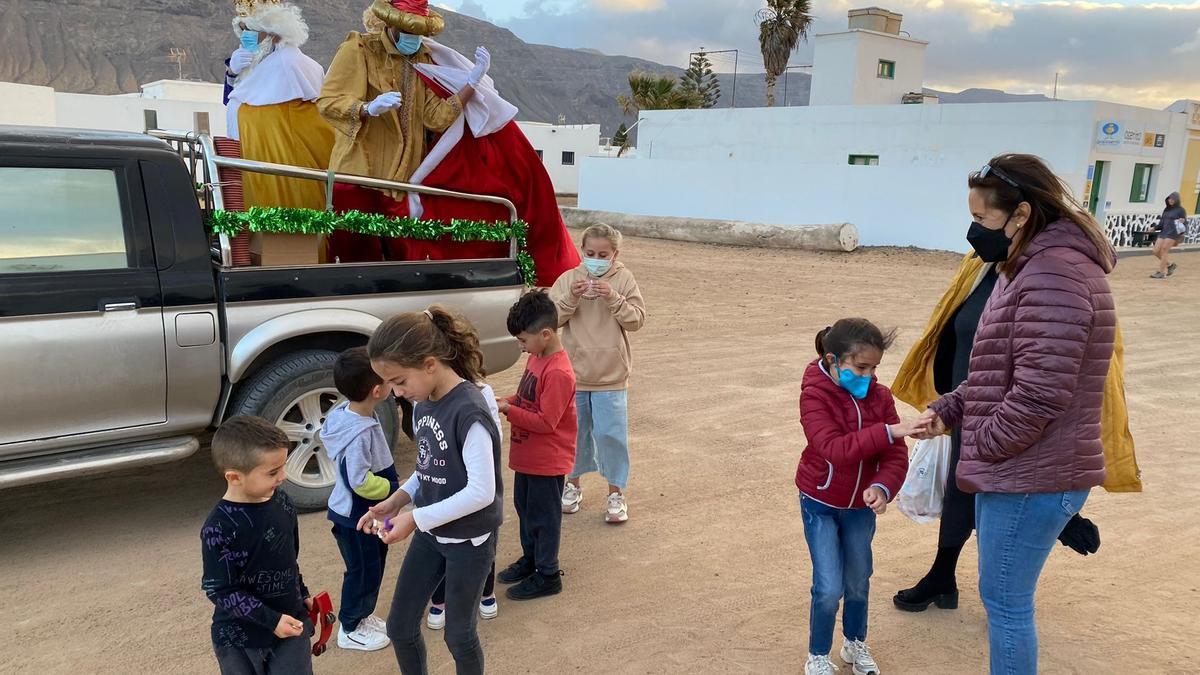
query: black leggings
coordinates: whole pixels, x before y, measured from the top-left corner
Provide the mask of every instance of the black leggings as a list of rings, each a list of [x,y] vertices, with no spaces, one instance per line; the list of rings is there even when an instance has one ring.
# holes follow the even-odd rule
[[[457,544],[440,544],[430,533],[418,532],[412,536],[399,576],[386,626],[402,675],[424,675],[428,672],[426,651],[421,629],[426,607],[444,576],[446,585],[446,625],[444,639],[454,659],[457,675],[481,675],[484,671],[484,653],[476,631],[478,618],[477,607],[481,599],[486,578],[494,563],[497,533],[493,532],[486,542],[477,547],[469,542]]]
[[[974,528],[975,514],[975,495],[963,492],[959,489],[955,478],[961,450],[961,431],[955,428],[951,435],[952,445],[939,529],[939,548],[962,548],[968,541]]]
[[[482,597],[489,597],[494,595],[495,573],[495,563],[493,562],[490,572],[486,580],[482,594]],[[431,598],[431,604],[436,605],[444,605],[446,588],[444,577]]]

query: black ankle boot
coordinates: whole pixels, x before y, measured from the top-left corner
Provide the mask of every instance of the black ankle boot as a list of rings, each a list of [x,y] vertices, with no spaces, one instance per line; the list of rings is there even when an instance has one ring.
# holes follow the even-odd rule
[[[926,576],[914,587],[899,591],[893,598],[894,605],[901,610],[911,612],[921,612],[926,610],[931,603],[942,609],[957,609],[959,596],[955,580],[951,578],[948,582],[931,580],[930,576]]]
[[[958,604],[958,592],[956,582],[956,566],[963,544],[946,546],[939,546],[931,569],[915,587],[899,591],[893,598],[894,605],[903,611],[916,612],[924,611],[932,603],[943,609],[956,609]]]

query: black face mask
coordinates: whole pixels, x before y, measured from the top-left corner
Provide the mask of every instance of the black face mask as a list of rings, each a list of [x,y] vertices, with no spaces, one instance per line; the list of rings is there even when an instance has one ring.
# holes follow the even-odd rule
[[[968,231],[967,240],[971,245],[982,261],[989,263],[998,263],[1006,260],[1012,241],[1004,232],[1004,228],[997,230],[990,229],[977,222],[972,222]],[[1008,222],[1006,218],[1005,228]]]

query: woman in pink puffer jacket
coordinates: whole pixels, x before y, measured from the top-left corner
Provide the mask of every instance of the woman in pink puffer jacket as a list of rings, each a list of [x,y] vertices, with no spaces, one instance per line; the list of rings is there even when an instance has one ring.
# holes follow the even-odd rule
[[[1115,253],[1094,219],[1075,202],[1068,188],[1038,157],[1012,154],[997,157],[969,179],[971,211],[974,219],[966,238],[984,261],[998,263],[1001,273],[978,325],[967,381],[931,405],[924,417],[933,433],[961,426],[962,445],[956,483],[963,491],[976,494],[976,520],[980,562],[980,594],[988,613],[991,674],[1034,675],[1037,671],[1037,641],[1033,601],[1038,577],[1059,533],[1070,518],[1080,510],[1091,488],[1102,483],[1106,472],[1099,428],[1106,376],[1115,341],[1116,319],[1113,298],[1106,277],[1115,265]]]

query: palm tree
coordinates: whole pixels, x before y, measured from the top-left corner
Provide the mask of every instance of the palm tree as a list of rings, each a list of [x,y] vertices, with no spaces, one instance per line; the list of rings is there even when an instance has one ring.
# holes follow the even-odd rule
[[[629,76],[630,95],[619,95],[616,100],[626,115],[635,115],[642,110],[670,110],[702,107],[702,102],[697,94],[683,89],[677,79],[671,75],[657,74],[634,70]]]
[[[766,96],[767,106],[775,106],[774,89],[778,78],[786,71],[788,60],[802,39],[806,39],[812,20],[810,13],[810,0],[766,0],[767,4],[757,15],[760,31],[759,40],[765,66],[767,90]]]

